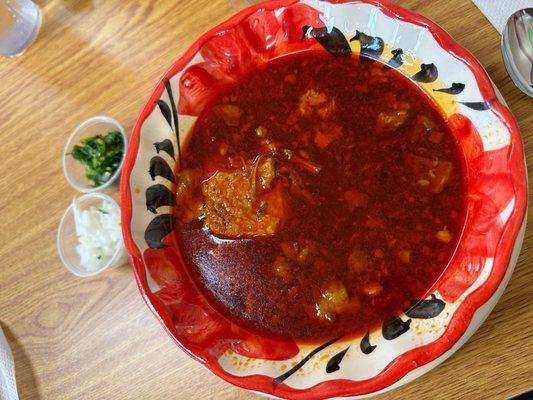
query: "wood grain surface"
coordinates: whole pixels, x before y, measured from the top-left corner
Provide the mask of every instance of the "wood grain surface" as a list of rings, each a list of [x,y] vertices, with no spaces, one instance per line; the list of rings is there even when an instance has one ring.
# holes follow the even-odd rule
[[[107,114],[121,121],[128,131],[156,81],[176,58],[202,33],[234,12],[230,0],[40,0],[45,20],[38,38],[24,56],[0,61],[0,321],[14,352],[20,399],[256,399],[260,397],[226,384],[189,358],[170,340],[142,301],[129,268],[125,266],[93,278],[76,278],[64,270],[56,252],[55,239],[59,219],[75,192],[62,177],[61,162],[63,144],[68,134],[80,121],[97,114]],[[518,265],[503,296],[491,315],[469,342],[447,361],[423,377],[401,388],[378,397],[382,400],[403,399],[505,399],[533,387],[533,281],[533,229],[528,229]],[[533,102],[515,88],[505,71],[499,49],[500,36],[469,0],[401,0],[400,4],[433,19],[479,59],[503,94],[521,126],[528,164],[533,164]]]

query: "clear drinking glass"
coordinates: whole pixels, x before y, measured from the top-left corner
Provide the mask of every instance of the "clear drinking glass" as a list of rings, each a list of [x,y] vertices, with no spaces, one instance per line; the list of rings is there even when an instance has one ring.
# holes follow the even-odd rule
[[[29,46],[33,41],[37,35],[41,24],[41,13],[39,7],[30,0],[0,0],[0,55],[10,57],[22,54]]]

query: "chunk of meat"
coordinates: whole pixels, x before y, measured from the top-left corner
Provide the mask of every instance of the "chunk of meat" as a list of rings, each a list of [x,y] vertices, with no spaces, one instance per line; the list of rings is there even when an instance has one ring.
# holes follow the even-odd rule
[[[342,283],[335,281],[327,285],[321,295],[321,297],[315,306],[316,314],[322,321],[334,322],[338,314],[358,308],[359,304],[355,299],[351,300],[345,287]]]
[[[204,211],[205,215],[204,224],[213,234],[222,237],[233,238],[242,237],[271,236],[275,234],[285,213],[285,201],[283,191],[279,184],[274,189],[260,197],[257,201],[253,201],[250,191],[251,181],[249,175],[241,171],[233,172],[218,172],[201,184],[205,202]]]
[[[201,180],[201,172],[196,169],[184,169],[177,174],[176,201],[176,207],[174,207],[174,214],[181,223],[188,223],[198,218],[202,210],[202,198],[197,188]]]
[[[387,111],[383,111],[379,113],[377,118],[376,125],[378,131],[384,132],[388,132],[393,131],[399,128],[406,123],[407,119],[409,115],[409,110],[411,107],[409,103],[397,103],[396,100],[392,100],[392,108]]]
[[[347,203],[349,210],[353,211],[357,208],[366,208],[369,200],[368,196],[364,193],[354,190],[344,192],[344,199]]]
[[[444,243],[446,244],[451,242],[452,238],[452,236],[448,229],[445,226],[445,228],[441,230],[436,233],[436,237],[439,242]]]
[[[415,178],[419,185],[434,193],[440,193],[444,188],[450,179],[453,169],[453,164],[446,160],[437,158],[433,159],[418,156],[411,154],[407,154],[406,162],[410,165],[414,172]]]
[[[300,96],[299,103],[299,112],[303,115],[309,115],[313,112],[313,108],[322,104],[326,103],[327,99],[325,94],[312,89],[310,89]]]
[[[260,160],[257,169],[257,184],[259,188],[263,190],[267,190],[271,188],[273,180],[275,179],[276,175],[275,167],[275,163],[273,158],[270,157],[265,159]]]
[[[305,264],[310,260],[310,256],[316,253],[316,242],[305,240],[301,242],[281,242],[280,246],[284,255],[289,259],[301,265]]]
[[[425,115],[417,115],[415,123],[409,134],[411,142],[416,142],[426,140],[426,139],[433,143],[437,144],[441,142],[444,136],[444,132],[438,129],[436,125],[432,119]]]
[[[325,119],[329,118],[336,109],[336,104],[334,99],[328,99],[325,93],[321,92],[311,89],[310,89],[300,96],[299,102],[299,106],[298,110],[301,115],[306,116],[310,116],[315,112],[320,118]]]
[[[231,104],[221,104],[215,108],[215,113],[223,119],[226,125],[233,127],[235,127],[239,125],[243,114],[243,110],[239,107]]]
[[[326,148],[330,143],[338,139],[342,136],[342,129],[338,124],[333,124],[329,126],[325,125],[320,129],[316,131],[314,141],[316,145],[322,149]]]
[[[275,179],[276,173],[274,163],[274,159],[266,157],[266,155],[258,155],[251,165],[252,166],[245,165],[245,170],[247,170],[251,178],[250,196],[253,203],[256,199],[256,192],[270,189],[272,185],[272,181]],[[262,205],[264,208],[266,205]]]
[[[406,121],[408,114],[407,110],[397,110],[390,112],[380,112],[378,115],[378,129],[382,131],[392,131],[402,126]]]

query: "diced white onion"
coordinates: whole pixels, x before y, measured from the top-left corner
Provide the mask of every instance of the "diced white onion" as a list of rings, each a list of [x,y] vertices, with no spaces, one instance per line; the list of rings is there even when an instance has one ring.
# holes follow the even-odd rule
[[[114,204],[104,199],[100,207],[91,207],[86,210],[79,210],[76,200],[75,198],[72,203],[76,232],[78,239],[77,252],[80,257],[80,264],[89,271],[93,271],[97,269],[99,265],[108,261],[113,255],[118,245],[122,239],[121,233],[120,212],[119,208]]]

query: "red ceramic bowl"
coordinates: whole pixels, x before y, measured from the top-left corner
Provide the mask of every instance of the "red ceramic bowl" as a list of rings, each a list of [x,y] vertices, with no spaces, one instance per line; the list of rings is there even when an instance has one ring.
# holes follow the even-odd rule
[[[121,185],[122,221],[125,244],[133,262],[136,279],[145,301],[180,348],[229,383],[277,397],[308,400],[339,396],[363,397],[393,388],[414,379],[446,359],[469,338],[489,314],[504,289],[516,262],[525,228],[527,189],[523,149],[517,124],[479,63],[435,23],[386,1],[371,0],[322,2],[311,0],[280,0],[265,3],[246,9],[203,35],[175,62],[157,85],[135,123],[123,171]],[[379,48],[370,55],[392,66],[415,80],[439,105],[460,145],[466,161],[467,186],[465,227],[455,254],[427,298],[418,303],[415,311],[407,310],[390,324],[359,338],[330,341],[317,346],[260,336],[236,325],[214,310],[188,276],[172,236],[174,176],[178,146],[190,133],[197,116],[223,85],[239,80],[243,74],[273,58],[305,50],[334,52],[340,49],[356,57],[369,51],[356,32],[366,34]],[[302,41],[302,28],[308,33]]]

